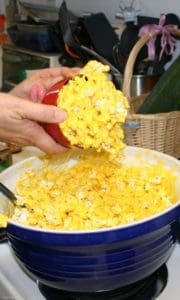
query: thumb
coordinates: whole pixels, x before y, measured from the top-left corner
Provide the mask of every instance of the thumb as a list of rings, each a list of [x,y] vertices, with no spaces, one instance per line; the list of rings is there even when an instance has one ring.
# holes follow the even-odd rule
[[[66,113],[64,111],[53,105],[49,105],[31,102],[30,101],[26,101],[26,105],[24,106],[23,104],[23,118],[28,119],[39,122],[46,123],[59,123],[64,121],[67,117]]]

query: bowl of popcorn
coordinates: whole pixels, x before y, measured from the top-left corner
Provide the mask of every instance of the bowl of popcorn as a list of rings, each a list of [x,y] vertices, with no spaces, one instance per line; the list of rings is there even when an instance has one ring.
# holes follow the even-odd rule
[[[99,152],[92,148],[86,150],[79,148],[72,148],[59,157],[55,156],[51,157],[44,155],[30,157],[8,168],[0,174],[0,181],[6,186],[13,191],[16,197],[15,207],[12,216],[8,218],[6,231],[9,244],[19,264],[36,280],[45,285],[66,291],[91,293],[109,291],[135,283],[150,275],[166,262],[173,251],[176,239],[176,223],[180,214],[180,161],[165,154],[151,150],[127,146],[122,149],[120,158],[111,160],[105,151]]]
[[[85,65],[77,76],[58,83],[49,90],[43,100],[44,104],[56,105],[67,113],[67,119],[61,124],[43,124],[45,130],[59,143],[67,147],[67,152],[58,156],[37,155],[26,159],[10,167],[0,174],[0,181],[14,193],[16,198],[12,214],[8,216],[2,216],[3,226],[7,226],[6,230],[9,244],[20,265],[36,280],[45,285],[66,291],[88,293],[111,291],[137,282],[150,275],[166,262],[173,250],[176,238],[175,226],[180,212],[179,204],[180,198],[180,161],[162,153],[146,149],[126,146],[124,142],[123,126],[129,109],[128,101],[121,92],[115,88],[108,74],[110,68],[96,61],[91,61]]]

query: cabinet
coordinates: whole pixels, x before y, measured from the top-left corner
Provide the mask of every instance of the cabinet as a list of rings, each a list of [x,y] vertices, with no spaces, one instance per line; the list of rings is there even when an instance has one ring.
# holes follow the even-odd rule
[[[7,44],[2,47],[2,91],[8,91],[27,76],[28,72],[34,71],[35,70],[44,68],[53,67],[60,65],[60,60],[61,54],[57,53],[45,53],[33,51],[23,48],[19,48],[13,45]]]

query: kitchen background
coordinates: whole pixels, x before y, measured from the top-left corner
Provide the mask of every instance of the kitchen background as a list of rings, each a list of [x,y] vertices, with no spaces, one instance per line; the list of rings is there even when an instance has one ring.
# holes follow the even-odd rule
[[[13,28],[8,32],[10,39],[17,46],[33,50],[40,50],[39,56],[40,60],[45,59],[46,63],[40,66],[37,63],[37,68],[57,65],[59,61],[59,57],[58,55],[44,58],[48,52],[57,52],[61,53],[63,51],[54,51],[53,44],[50,40],[46,40],[46,44],[39,39],[44,38],[45,28],[39,26],[32,28],[25,27],[24,24],[19,24],[22,28],[23,32],[15,30],[12,26],[12,21],[15,21],[15,15],[13,8],[14,3],[20,3],[19,8],[20,8],[22,20],[26,18],[26,13],[32,12],[35,16],[38,14],[39,19],[45,19],[49,21],[56,20],[59,18],[59,9],[63,0],[43,0],[39,1],[35,0],[30,1],[26,0],[19,1],[9,0],[0,1],[0,15],[6,15],[5,30],[10,27]],[[67,0],[66,2],[68,9],[74,16],[79,17],[88,15],[91,13],[95,13],[102,12],[113,27],[116,27],[116,32],[120,39],[123,29],[124,31],[124,20],[129,22],[129,17],[136,19],[137,15],[142,16],[151,17],[159,19],[161,13],[173,13],[180,16],[180,6],[178,0],[172,0],[170,4],[161,0],[152,2],[144,0],[123,0],[124,4],[120,7],[120,0],[112,0],[110,3],[108,0],[98,1],[93,0],[89,1],[85,0],[84,1],[76,0]],[[0,46],[0,88],[6,91],[13,87],[14,80],[10,80],[13,75],[8,75],[8,78],[5,78],[6,74],[11,74],[13,69],[20,79],[23,79],[23,69],[19,71],[6,63],[10,56],[14,56],[14,53],[19,61],[21,60],[17,56],[22,56],[22,52],[17,53],[15,48],[12,50],[6,47],[2,50]],[[103,53],[98,53],[105,57],[104,53],[109,51],[104,49],[110,47],[109,42],[109,36],[107,35],[102,43],[101,48],[103,48]],[[124,14],[122,19],[122,9],[123,5],[127,5],[128,8],[133,2],[133,11],[129,14]],[[172,59],[169,64],[176,58],[180,50],[180,43],[178,39],[176,49]],[[31,39],[28,40],[28,35],[35,37],[35,30],[38,30],[36,40],[40,44],[38,49],[38,43],[32,43]],[[10,72],[5,72],[4,80],[10,83],[3,85],[3,67]],[[60,61],[60,64],[71,65],[70,58],[68,62],[66,60]],[[31,69],[36,69],[36,66],[31,64]],[[114,62],[114,58],[110,57],[110,61]],[[15,80],[15,84],[17,83],[19,79]],[[48,64],[47,60],[52,61]],[[49,36],[49,30],[46,35]],[[25,55],[29,55],[29,53],[25,53]],[[118,53],[116,57],[120,57]],[[129,56],[128,51],[125,51]],[[25,69],[28,69],[27,64]],[[94,34],[93,29],[92,34]],[[122,72],[121,67],[120,70]]]
[[[92,1],[86,0],[66,0],[67,3],[71,10],[77,13],[83,12],[94,12],[101,11],[105,13],[111,23],[118,22],[115,16],[119,9],[119,4],[120,0],[90,0]],[[149,1],[145,0],[137,0],[137,6],[141,9],[143,14],[150,16],[159,17],[160,13],[166,13],[173,12],[179,15],[180,13],[180,4],[179,0],[164,1],[164,0]],[[53,5],[58,7],[61,4],[62,0],[42,0],[40,1],[33,0],[29,1],[22,1],[25,2],[29,2],[37,4],[38,3],[42,5],[43,4],[47,3],[47,5]],[[0,12],[4,14],[6,5],[9,3],[9,0],[0,0]]]

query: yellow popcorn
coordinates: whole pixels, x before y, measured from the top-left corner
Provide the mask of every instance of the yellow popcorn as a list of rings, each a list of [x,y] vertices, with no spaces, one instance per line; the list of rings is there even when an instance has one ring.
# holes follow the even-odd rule
[[[147,218],[161,212],[176,203],[177,199],[175,184],[176,178],[173,172],[166,168],[164,164],[159,162],[152,164],[144,163],[135,165],[115,164],[107,160],[107,156],[94,152],[88,155],[82,154],[78,161],[68,166],[60,167],[51,161],[45,160],[43,166],[37,170],[29,170],[23,173],[16,185],[17,205],[13,217],[14,221],[30,226],[35,226],[40,228],[60,230],[90,230],[106,228],[133,223],[140,220]]]
[[[128,101],[121,91],[116,89],[114,85],[108,76],[109,67],[97,61],[93,60],[87,63],[81,71],[81,74],[76,76],[67,83],[60,91],[57,102],[58,107],[59,107],[67,112],[67,118],[63,123],[59,124],[60,128],[65,136],[70,142],[73,145],[79,146],[85,149],[92,148],[96,149],[97,152],[105,151],[109,153],[111,158],[119,157],[125,145],[123,141],[124,135],[121,127],[125,120],[129,106]]]
[[[5,228],[7,226],[8,216],[5,215],[0,213],[0,228]]]

